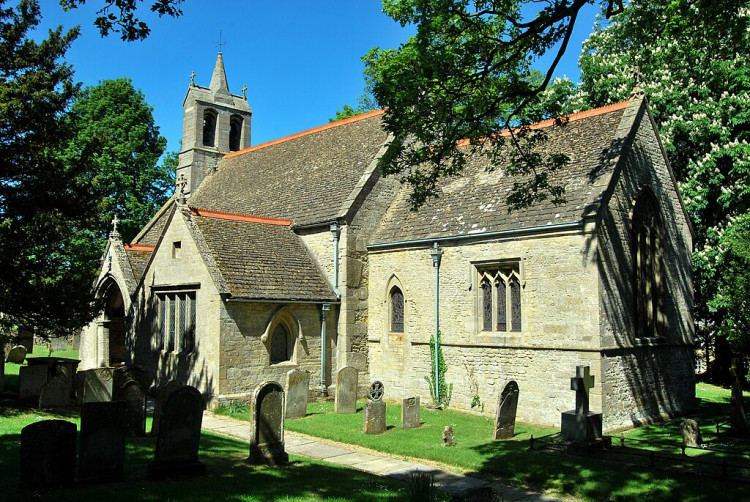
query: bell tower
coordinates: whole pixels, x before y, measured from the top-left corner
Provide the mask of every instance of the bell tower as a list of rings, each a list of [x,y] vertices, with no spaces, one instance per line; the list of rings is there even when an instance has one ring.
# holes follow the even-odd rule
[[[252,111],[246,99],[246,87],[243,86],[242,95],[238,96],[230,93],[225,72],[222,53],[219,51],[209,86],[205,87],[195,84],[193,71],[188,91],[183,103],[183,125],[182,150],[179,154],[179,164],[176,171],[178,190],[182,187],[185,196],[189,197],[198,187],[204,179],[214,173],[219,162],[225,154],[250,147]]]

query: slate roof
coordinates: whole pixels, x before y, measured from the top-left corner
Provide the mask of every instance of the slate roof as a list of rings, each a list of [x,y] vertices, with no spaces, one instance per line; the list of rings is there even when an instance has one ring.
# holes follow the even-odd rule
[[[334,123],[284,139],[259,145],[228,155],[220,162],[218,172],[205,180],[188,202],[190,207],[280,218],[291,218],[294,226],[332,221],[346,213],[348,199],[376,158],[387,137],[381,126],[382,112],[378,111],[343,121]]]
[[[204,238],[219,271],[233,298],[260,300],[299,301],[337,301],[336,296],[298,236],[288,226],[197,216],[193,215],[192,219]]]
[[[141,230],[137,236],[133,239],[131,243],[152,246],[156,246],[170,217],[174,208],[174,197],[171,197]]]
[[[556,152],[567,154],[571,162],[552,177],[553,183],[563,183],[566,189],[565,196],[567,202],[557,207],[547,200],[526,210],[518,210],[508,213],[506,197],[516,178],[505,176],[501,167],[488,172],[489,158],[477,154],[468,159],[465,171],[460,176],[442,180],[438,198],[430,200],[417,211],[412,211],[408,199],[410,187],[404,184],[371,240],[371,244],[385,244],[394,242],[447,237],[530,228],[556,224],[580,222],[585,214],[596,212],[602,192],[607,188],[614,166],[610,160],[619,153],[623,141],[614,141],[627,102],[573,116],[565,126],[546,126],[548,137],[542,150]]]
[[[126,249],[126,255],[130,264],[133,274],[137,282],[140,282],[142,279],[151,256],[153,252],[147,251],[134,251]]]

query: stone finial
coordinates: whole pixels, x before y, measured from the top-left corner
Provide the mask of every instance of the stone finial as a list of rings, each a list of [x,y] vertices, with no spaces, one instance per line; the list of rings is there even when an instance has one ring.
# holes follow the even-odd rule
[[[184,205],[186,202],[185,190],[187,183],[187,178],[182,173],[176,181],[177,195],[177,200],[178,204]]]
[[[119,240],[120,239],[120,235],[117,227],[120,220],[117,215],[118,214],[115,214],[111,222],[113,227],[111,232],[110,233],[110,238],[115,240]]]
[[[242,95],[244,100],[247,101],[247,98],[246,93],[247,89],[248,89],[246,85],[243,85],[242,90]]]
[[[190,77],[190,85],[191,87],[195,87],[195,83],[194,79],[196,74],[194,71],[192,71]]]

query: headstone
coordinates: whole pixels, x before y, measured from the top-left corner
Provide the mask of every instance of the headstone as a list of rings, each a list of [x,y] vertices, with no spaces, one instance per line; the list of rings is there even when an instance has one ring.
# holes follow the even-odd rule
[[[287,371],[286,378],[286,407],[285,418],[301,418],[306,417],[310,376],[310,372],[298,369]]]
[[[203,412],[205,407],[205,402],[200,392],[192,386],[183,386],[170,393],[164,403],[159,419],[159,430],[156,441],[154,462],[148,465],[148,474],[150,478],[160,478],[178,475],[199,475],[205,473],[205,465],[198,460],[200,436]]]
[[[47,366],[21,366],[19,369],[19,399],[24,400],[28,398],[32,398],[36,399],[40,395],[42,386],[47,382],[48,374]]]
[[[420,423],[420,396],[412,396],[403,399],[402,404],[401,421],[402,427],[406,429],[419,427]]]
[[[18,364],[22,364],[26,357],[27,353],[27,349],[22,345],[19,345],[12,347],[7,356],[7,362]]]
[[[97,402],[84,403],[81,408],[81,420],[79,466],[79,481],[84,482],[98,482],[117,481],[123,479],[125,458],[126,415],[125,417],[126,402],[121,401]]]
[[[364,421],[363,432],[366,434],[380,434],[386,431],[386,406],[382,399],[384,392],[384,387],[381,381],[374,381],[371,385],[368,391],[368,401],[364,407]]]
[[[732,388],[730,402],[732,408],[731,421],[731,431],[741,433],[748,430],[749,426],[747,417],[744,410],[742,388],[740,380],[740,371],[737,357],[733,358],[731,363],[730,374],[732,377]]]
[[[111,368],[97,368],[82,371],[83,376],[82,402],[108,402],[112,400],[113,384],[113,376]]]
[[[25,347],[27,351],[27,354],[33,353],[34,345],[34,334],[33,329],[26,327],[19,327],[17,335],[17,345],[21,345]]]
[[[164,405],[168,397],[175,391],[183,387],[185,385],[176,380],[170,380],[167,384],[161,385],[156,388],[154,392],[156,397],[154,407],[151,434],[153,436],[158,436],[160,424],[160,419]]]
[[[67,406],[71,404],[71,380],[61,372],[57,375],[47,381],[40,389],[39,408],[50,408]]]
[[[576,409],[568,411],[562,413],[561,422],[561,435],[565,440],[581,442],[602,439],[602,414],[589,411],[589,391],[594,385],[594,378],[590,373],[590,366],[576,366],[576,376],[571,378],[571,390],[576,390]]]
[[[269,381],[259,384],[254,390],[252,402],[250,450],[250,454],[247,460],[253,464],[283,465],[288,463],[288,455],[285,451],[284,440],[284,390],[278,382]]]
[[[443,445],[447,447],[451,447],[455,445],[455,434],[451,426],[449,425],[444,428],[442,433]]]
[[[493,439],[512,439],[514,436],[514,430],[518,400],[519,388],[516,381],[510,381],[504,389],[498,401],[498,406],[494,429]]]
[[[67,350],[68,344],[68,339],[64,337],[60,338],[50,338],[50,351],[62,351]]]
[[[117,389],[123,389],[130,382],[136,382],[144,393],[148,390],[149,382],[148,372],[140,366],[136,365],[129,365],[116,368],[113,371],[113,393],[116,393]]]
[[[133,437],[140,437],[145,436],[146,420],[146,396],[138,383],[134,381],[127,382],[123,389],[118,390],[116,398],[118,401],[122,401],[126,404],[125,413],[127,435]]]
[[[352,414],[356,413],[357,405],[358,371],[352,367],[346,366],[338,371],[336,380],[335,403],[335,412],[341,414]]]
[[[25,426],[21,432],[20,487],[33,490],[72,486],[75,480],[76,438],[77,429],[75,424],[62,420],[45,420]]]
[[[702,439],[698,423],[692,419],[685,419],[680,426],[680,430],[682,437],[682,443],[684,446],[699,447],[702,443]]]
[[[81,336],[80,334],[76,334],[72,336],[72,340],[71,345],[73,350],[79,351],[80,349],[80,344]]]

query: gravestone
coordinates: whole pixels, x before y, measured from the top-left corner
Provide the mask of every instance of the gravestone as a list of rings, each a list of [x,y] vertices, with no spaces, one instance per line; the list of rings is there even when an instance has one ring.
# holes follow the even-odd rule
[[[354,367],[346,366],[338,371],[336,380],[335,403],[335,412],[341,414],[352,414],[356,413],[357,405],[358,371]]]
[[[112,369],[108,368],[97,368],[81,371],[82,377],[82,393],[80,398],[82,402],[108,402],[112,400],[113,384],[113,378]]]
[[[455,433],[451,426],[449,425],[444,428],[442,434],[443,446],[450,447],[455,446]]]
[[[21,432],[20,488],[36,490],[72,486],[75,480],[76,439],[77,428],[75,424],[62,420],[45,420],[25,426]]]
[[[732,387],[730,401],[732,408],[731,421],[730,419],[732,433],[742,433],[748,430],[749,426],[747,417],[744,410],[742,388],[740,380],[741,373],[737,358],[733,358],[731,363],[730,374],[732,377]]]
[[[10,349],[7,356],[7,362],[18,364],[22,364],[26,357],[27,353],[27,349],[22,345],[17,345]]]
[[[248,462],[255,464],[283,465],[288,463],[288,455],[285,451],[284,440],[284,390],[278,382],[268,381],[260,384],[255,388],[252,401],[250,451]]]
[[[68,344],[68,339],[64,337],[60,338],[50,338],[50,351],[62,351],[67,350]]]
[[[589,408],[589,391],[594,385],[594,378],[590,373],[590,366],[576,366],[576,376],[571,378],[571,390],[576,390],[576,408],[562,413],[561,422],[561,436],[567,440],[581,442],[602,439],[602,414],[591,412]]]
[[[169,394],[164,403],[159,419],[159,430],[156,441],[154,462],[148,465],[148,474],[150,478],[156,479],[173,476],[184,475],[191,476],[205,474],[205,465],[198,460],[200,436],[203,412],[205,407],[205,402],[200,392],[192,386],[182,386]]]
[[[368,401],[364,407],[364,419],[363,432],[366,434],[380,434],[386,431],[386,406],[382,399],[384,392],[384,387],[381,381],[374,381],[371,385],[368,391]]]
[[[401,421],[402,427],[406,429],[419,427],[420,423],[420,396],[412,396],[403,399],[402,404]]]
[[[310,372],[298,369],[287,371],[286,378],[286,407],[285,418],[302,418],[306,416],[310,376]]]
[[[21,366],[19,369],[19,399],[24,400],[28,398],[33,398],[37,399],[40,395],[42,386],[47,382],[48,374],[48,370],[46,366],[35,365],[37,366]]]
[[[130,381],[125,384],[124,388],[117,391],[116,396],[116,400],[126,403],[125,414],[127,435],[133,437],[140,437],[145,436],[146,420],[146,396],[138,383],[134,381]]]
[[[498,401],[498,406],[494,429],[493,439],[512,439],[514,436],[514,430],[518,400],[519,388],[516,381],[510,381],[505,387]]]
[[[34,333],[33,329],[26,327],[19,327],[17,335],[17,345],[21,345],[25,347],[27,351],[27,355],[33,353],[34,347]]]
[[[57,375],[50,379],[41,387],[38,405],[41,408],[50,408],[67,406],[71,404],[71,380],[62,373],[58,373]]]
[[[129,382],[136,382],[144,393],[148,390],[149,382],[148,372],[140,366],[136,365],[128,365],[126,366],[119,367],[113,370],[113,393],[117,393],[117,389],[124,389]],[[117,399],[116,395],[114,398]]]
[[[151,432],[151,436],[158,436],[160,424],[160,419],[164,404],[169,396],[175,391],[183,387],[185,385],[176,380],[169,380],[171,381],[157,387],[154,392],[156,398],[153,412],[153,416]]]
[[[81,420],[79,466],[79,482],[98,482],[117,481],[122,479],[124,472],[126,438],[126,403],[122,401],[96,402],[84,403],[81,407]]]
[[[694,419],[686,419],[681,423],[680,428],[682,439],[682,443],[684,446],[699,447],[702,443],[702,438],[698,424]]]

